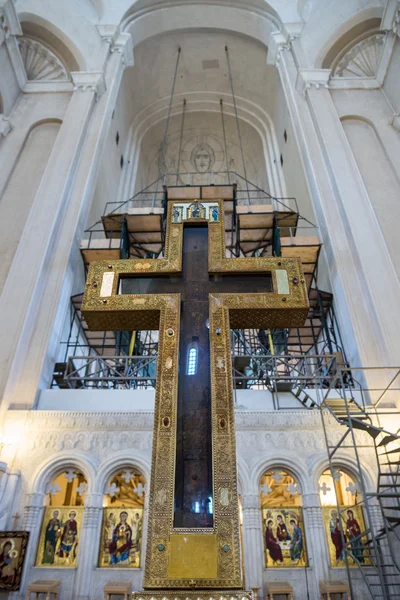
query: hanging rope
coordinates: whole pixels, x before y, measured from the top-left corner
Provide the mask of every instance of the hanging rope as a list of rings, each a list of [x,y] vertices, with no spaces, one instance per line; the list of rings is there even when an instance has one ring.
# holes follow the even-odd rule
[[[228,70],[232,96],[235,114],[237,128],[240,148],[244,175],[246,182],[248,201],[249,206],[250,204],[250,199],[248,187],[246,166],[244,158],[242,140],[239,121],[233,82],[229,55],[228,46],[225,46]]]
[[[228,176],[228,184],[230,184],[230,177],[228,159],[228,155],[226,137],[223,108],[223,101],[224,100],[220,99],[220,105],[221,115],[222,127],[223,133],[224,145],[226,160],[226,168]]]
[[[180,57],[181,52],[181,48],[179,46],[176,62],[172,88],[170,98],[165,130],[161,148],[161,155],[159,159],[158,175],[155,194],[152,205],[153,207],[155,206],[156,198],[158,191],[159,181],[161,177],[162,173],[163,166],[165,161],[165,155],[166,145],[170,119],[175,88]]]
[[[176,185],[178,185],[179,174],[180,170],[180,166],[181,154],[183,137],[184,125],[185,116],[186,104],[186,99],[184,99],[183,102],[182,119],[181,124],[180,139],[178,155],[177,173],[176,180]]]

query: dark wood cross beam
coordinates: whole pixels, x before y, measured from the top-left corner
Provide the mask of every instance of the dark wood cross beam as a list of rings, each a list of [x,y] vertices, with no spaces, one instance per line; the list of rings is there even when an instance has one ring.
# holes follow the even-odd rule
[[[299,258],[227,258],[225,252],[224,201],[217,200],[218,210],[207,222],[205,210],[187,209],[191,201],[168,201],[165,258],[156,260],[138,259],[94,262],[90,265],[82,308],[89,330],[118,330],[159,329],[159,341],[152,464],[144,587],[148,589],[169,589],[197,587],[207,589],[242,589],[232,377],[230,329],[303,326],[308,310],[307,292]],[[188,376],[188,351],[192,346],[198,350],[197,372]]]
[[[174,526],[192,528],[213,527],[212,462],[211,445],[211,399],[210,376],[209,307],[209,293],[272,293],[272,279],[270,274],[257,275],[244,273],[217,275],[210,275],[208,271],[208,232],[207,221],[194,227],[192,222],[184,227],[183,242],[183,260],[181,277],[123,278],[121,282],[120,294],[162,294],[179,293],[181,299],[179,361],[178,409],[175,487],[175,507]],[[195,348],[197,356],[197,372],[193,375],[188,375],[188,353],[191,348]]]

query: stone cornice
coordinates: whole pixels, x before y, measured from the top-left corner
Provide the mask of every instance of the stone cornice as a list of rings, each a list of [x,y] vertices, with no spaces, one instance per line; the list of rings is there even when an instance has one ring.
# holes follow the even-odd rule
[[[74,91],[79,91],[83,92],[90,91],[95,92],[97,98],[101,96],[105,92],[106,86],[103,72],[81,71],[71,72],[71,75],[74,86]]]
[[[110,53],[117,53],[121,54],[123,64],[127,67],[134,65],[134,59],[132,38],[131,33],[121,32],[117,25],[111,25],[101,24],[96,26],[100,35],[105,42],[109,44],[110,49]]]
[[[311,88],[318,89],[323,89],[329,87],[329,81],[331,74],[331,69],[299,69],[296,82],[296,88],[301,94],[305,95]]]

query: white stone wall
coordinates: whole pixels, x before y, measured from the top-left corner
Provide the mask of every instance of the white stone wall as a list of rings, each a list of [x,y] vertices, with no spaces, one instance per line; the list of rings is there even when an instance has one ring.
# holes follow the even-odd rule
[[[22,599],[28,582],[40,577],[56,577],[62,580],[61,600],[77,599],[100,600],[105,582],[116,575],[112,570],[97,568],[100,534],[101,510],[103,495],[112,475],[121,468],[133,467],[139,470],[148,482],[150,477],[153,411],[119,413],[65,412],[61,411],[10,411],[6,424],[7,445],[2,453],[9,466],[8,481],[3,491],[1,519],[5,528],[11,528],[13,515],[17,512],[23,516],[17,524],[31,531],[22,590],[18,597]],[[318,580],[323,577],[337,578],[345,575],[343,569],[331,569],[328,565],[327,544],[322,526],[322,519],[318,493],[318,478],[328,466],[327,453],[323,436],[320,411],[293,410],[287,411],[236,411],[239,491],[242,503],[245,577],[247,587],[264,586],[266,581],[284,578],[295,583],[297,598],[306,598],[306,572],[311,598],[318,600]],[[263,538],[259,489],[261,476],[268,469],[280,468],[292,472],[302,490],[305,532],[310,565],[307,569],[265,569],[263,563]],[[80,469],[87,479],[88,489],[85,499],[85,515],[80,545],[77,569],[34,568],[40,525],[42,520],[46,485],[61,471],[70,468]],[[373,489],[374,456],[372,449],[364,448],[361,455],[366,485]],[[345,465],[350,472],[357,473],[354,454],[349,448],[338,452],[335,461],[338,466]],[[131,579],[135,589],[140,589],[143,570],[118,570],[118,576]],[[332,442],[340,440],[343,429],[329,420],[329,437]],[[369,437],[362,434],[358,436],[359,443],[370,445]],[[147,505],[146,501],[144,532],[147,525]],[[356,600],[364,597],[361,587]]]

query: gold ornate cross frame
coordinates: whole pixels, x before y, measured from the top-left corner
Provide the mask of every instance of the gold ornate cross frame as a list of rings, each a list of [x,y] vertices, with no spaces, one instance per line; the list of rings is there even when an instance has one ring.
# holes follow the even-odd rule
[[[165,253],[162,259],[133,259],[92,262],[89,269],[82,310],[90,330],[159,330],[159,344],[148,529],[144,581],[145,590],[195,588],[208,589],[242,589],[242,579],[234,421],[234,411],[230,335],[230,329],[299,327],[304,323],[308,309],[307,292],[300,259],[263,257],[253,258],[225,258],[224,200],[213,201],[218,207],[218,219],[207,221],[203,212],[196,216],[189,216],[186,222],[174,222],[174,206],[190,205],[190,201],[169,200],[168,204]],[[208,227],[208,270],[210,278],[247,274],[264,276],[268,274],[272,279],[272,291],[268,293],[209,293],[209,328],[210,350],[213,517],[212,528],[174,528],[174,493],[176,457],[180,315],[180,294],[120,294],[121,278],[169,276],[174,279],[182,274],[183,229],[195,222]]]

